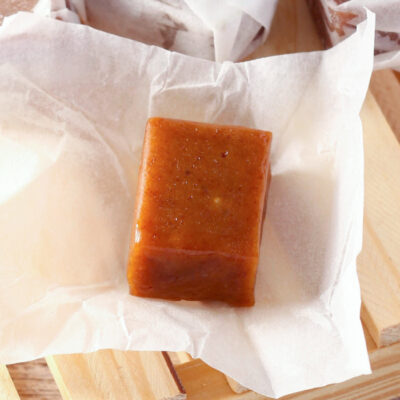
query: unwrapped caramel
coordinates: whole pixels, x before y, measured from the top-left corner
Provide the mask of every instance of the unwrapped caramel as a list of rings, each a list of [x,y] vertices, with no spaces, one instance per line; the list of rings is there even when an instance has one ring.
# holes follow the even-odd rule
[[[150,118],[147,123],[140,172],[128,268],[128,278],[131,295],[176,300],[218,300],[237,306],[250,306],[254,304],[254,288],[259,255],[259,250],[269,177],[269,154],[272,135],[268,132],[236,126],[225,126],[160,118]]]

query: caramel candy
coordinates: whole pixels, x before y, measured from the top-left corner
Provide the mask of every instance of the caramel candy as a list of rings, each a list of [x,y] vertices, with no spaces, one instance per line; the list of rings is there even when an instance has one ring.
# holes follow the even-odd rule
[[[254,304],[254,288],[259,255],[259,247],[262,229],[263,213],[266,201],[271,133],[237,126],[226,126],[159,118],[150,118],[147,124],[139,180],[128,268],[128,278],[131,294],[138,296],[176,300],[218,300],[237,306],[250,306]]]

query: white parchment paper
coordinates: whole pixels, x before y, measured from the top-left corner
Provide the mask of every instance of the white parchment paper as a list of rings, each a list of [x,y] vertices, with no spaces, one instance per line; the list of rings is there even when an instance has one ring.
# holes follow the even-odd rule
[[[129,0],[40,0],[35,8],[35,13],[71,22],[81,22],[101,30],[148,44],[155,45],[184,54],[221,62],[226,61],[237,61],[247,56],[266,40],[278,0],[254,0],[250,2],[245,0]]]
[[[374,17],[370,12],[355,34],[328,51],[278,56],[236,64],[228,62],[219,64],[174,53],[75,24],[24,13],[5,18],[0,34],[0,363],[11,363],[57,353],[87,352],[102,348],[186,351],[239,381],[243,385],[265,395],[276,396],[344,380],[371,371],[359,316],[360,298],[355,259],[361,248],[363,204],[363,156],[361,123],[358,114],[369,83],[373,60]],[[153,300],[129,296],[125,275],[140,153],[146,120],[150,115],[247,126],[273,131],[271,184],[256,287],[256,306],[244,310],[223,305]]]
[[[323,3],[325,7],[328,7],[332,10],[338,11],[351,12],[359,16],[355,21],[350,21],[356,23],[364,19],[364,9],[366,8],[376,14],[376,30],[389,35],[385,36],[376,34],[375,39],[375,48],[382,54],[376,54],[374,62],[374,69],[394,68],[400,71],[400,0],[351,0],[338,4],[332,0],[325,0]],[[332,40],[336,43],[340,40],[337,35],[333,35]],[[394,40],[388,36],[393,33],[399,36]],[[353,30],[345,26],[345,31]]]

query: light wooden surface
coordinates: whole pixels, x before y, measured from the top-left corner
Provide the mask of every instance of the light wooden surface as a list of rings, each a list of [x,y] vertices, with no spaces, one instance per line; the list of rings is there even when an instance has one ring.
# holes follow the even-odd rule
[[[188,353],[184,352],[168,352],[168,354],[173,364],[173,365],[177,365],[185,363],[193,360],[193,358]]]
[[[400,145],[372,95],[368,94],[361,113],[364,129],[365,167],[365,202],[364,225],[364,246],[358,260],[358,273],[362,290],[362,298],[363,302],[362,317],[378,346],[391,344],[400,340]],[[400,122],[400,108],[397,118]]]
[[[47,358],[47,362],[62,395],[63,400],[125,400],[129,399],[152,400],[185,400],[186,396],[182,388],[171,372],[168,362],[162,352],[141,352],[104,350],[93,353],[52,356]]]
[[[366,342],[367,349],[369,354],[370,354],[378,349],[378,348],[368,329],[364,323],[362,323],[364,334]]]
[[[249,389],[242,385],[240,383],[226,375],[225,375],[227,382],[232,391],[235,393],[241,394],[246,392],[250,390]]]
[[[22,400],[62,400],[61,396],[57,386],[48,368],[46,361],[42,358],[34,361],[9,365],[8,368],[11,378]]]
[[[388,69],[387,70],[375,71],[371,78],[370,89],[398,140],[400,141],[400,74]]]
[[[19,400],[20,398],[17,392],[13,382],[9,374],[7,367],[3,365],[0,365],[0,399],[3,400]]]

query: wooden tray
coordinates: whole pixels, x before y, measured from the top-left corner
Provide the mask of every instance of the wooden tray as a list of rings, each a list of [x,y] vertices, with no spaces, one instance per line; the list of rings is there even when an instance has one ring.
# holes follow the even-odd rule
[[[342,400],[400,400],[400,342],[400,304],[400,146],[398,140],[400,136],[400,76],[389,70],[374,73],[361,114],[364,130],[365,162],[365,201],[364,246],[358,261],[358,270],[362,292],[362,315],[373,374],[356,378],[346,382],[288,396],[284,399],[302,400],[321,399]],[[46,359],[0,367],[0,400],[33,399],[61,400],[149,400],[172,399],[207,400],[248,400],[265,398],[242,387],[198,359],[193,360],[185,353],[145,352],[103,350],[96,353],[52,356]],[[317,50],[322,47],[304,0],[280,0],[267,43],[253,54],[252,58],[275,54]],[[7,14],[16,1],[8,0],[0,6],[0,14]],[[19,1],[25,7],[31,0]]]

